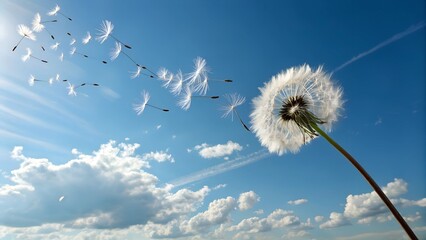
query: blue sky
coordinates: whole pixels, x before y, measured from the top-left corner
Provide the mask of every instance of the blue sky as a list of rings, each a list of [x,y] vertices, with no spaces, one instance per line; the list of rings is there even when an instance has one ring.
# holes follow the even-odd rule
[[[297,154],[272,155],[261,146],[255,135],[245,130],[236,119],[222,118],[225,94],[239,93],[247,101],[237,108],[239,115],[250,127],[251,100],[259,94],[259,88],[274,75],[288,68],[306,63],[315,68],[322,66],[343,89],[344,111],[330,135],[353,155],[384,189],[419,237],[426,238],[425,93],[425,1],[225,1],[90,1],[44,1],[2,0],[0,4],[0,159],[0,239],[88,239],[154,239],[159,238],[210,239],[400,239],[405,236],[398,224],[371,193],[372,189],[351,165],[323,139],[319,138],[302,147]],[[162,67],[174,72],[192,72],[195,58],[201,57],[207,61],[210,79],[232,79],[233,83],[211,82],[207,95],[218,95],[220,99],[194,98],[187,112],[176,105],[179,98],[170,93],[159,80],[143,76],[131,80],[131,73],[137,69],[124,53],[156,73]],[[37,12],[43,21],[57,19],[56,23],[44,24],[55,40],[45,30],[36,34],[37,40],[24,39],[15,51],[11,51],[20,38],[16,30],[19,24],[29,25]],[[109,58],[115,42],[111,37],[101,44],[95,39],[104,19],[114,23],[113,35],[133,49],[123,48],[121,55],[112,62]],[[31,74],[44,81],[57,75],[73,84],[98,83],[99,87],[86,86],[76,89],[77,96],[68,96],[67,82],[36,82],[33,87],[27,83]],[[171,110],[164,112],[148,107],[138,116],[132,106],[140,102],[143,89],[151,94],[150,104]],[[57,3],[72,22],[61,15],[51,16],[46,15]],[[47,60],[47,64],[32,58],[25,62],[20,61],[30,47],[34,56]],[[93,39],[86,46],[80,42],[89,30]],[[90,58],[68,54],[73,47]],[[60,42],[57,51],[49,47]],[[61,53],[65,53],[63,61],[58,60]]]

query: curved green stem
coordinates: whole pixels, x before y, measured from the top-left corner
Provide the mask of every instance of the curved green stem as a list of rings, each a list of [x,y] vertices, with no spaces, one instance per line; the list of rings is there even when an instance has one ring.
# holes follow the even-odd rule
[[[332,145],[343,155],[347,158],[350,162],[362,175],[372,187],[389,209],[410,238],[413,240],[417,240],[418,239],[413,231],[406,222],[392,203],[389,199],[373,179],[361,165],[345,150],[323,131],[319,128],[317,124],[310,122],[312,127],[317,133],[323,137]]]

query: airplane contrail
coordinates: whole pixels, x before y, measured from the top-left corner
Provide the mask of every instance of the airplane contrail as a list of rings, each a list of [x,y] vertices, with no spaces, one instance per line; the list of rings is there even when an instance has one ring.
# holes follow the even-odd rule
[[[257,151],[245,156],[236,158],[232,160],[210,167],[193,173],[183,177],[176,179],[169,183],[175,187],[185,185],[191,183],[210,177],[238,168],[242,167],[251,163],[258,161],[267,157],[271,155],[267,150],[263,149],[264,150]]]
[[[390,38],[380,43],[374,47],[369,50],[359,54],[351,59],[333,70],[332,73],[334,73],[342,69],[356,61],[380,49],[404,37],[417,31],[421,29],[425,26],[425,22],[424,20],[422,21],[409,27],[409,28],[402,32],[396,34]]]

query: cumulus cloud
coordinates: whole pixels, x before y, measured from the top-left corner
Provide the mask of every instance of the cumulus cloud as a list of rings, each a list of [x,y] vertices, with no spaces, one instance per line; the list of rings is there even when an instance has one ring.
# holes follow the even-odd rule
[[[164,162],[168,161],[174,163],[172,162],[176,162],[175,161],[171,154],[170,154],[166,151],[167,152],[161,151],[155,151],[157,152],[152,152],[144,154],[142,157],[143,160],[146,161],[151,161]]]
[[[229,141],[225,144],[220,144],[213,146],[211,146],[206,143],[201,144],[194,147],[194,150],[198,151],[200,155],[204,158],[212,158],[223,157],[229,155],[230,155],[235,151],[241,151],[243,147],[239,144],[231,141]]]
[[[260,197],[253,191],[249,191],[241,194],[240,195],[238,199],[238,208],[240,211],[244,211],[252,208],[256,203],[260,201]]]
[[[334,228],[348,225],[352,224],[350,222],[343,214],[335,212],[331,212],[330,216],[329,220],[328,220],[322,224],[320,226],[321,229]]]
[[[298,205],[303,204],[308,202],[308,200],[306,199],[296,199],[298,200],[294,200],[288,201],[288,204],[293,205]]]
[[[173,193],[170,184],[159,188],[157,177],[143,170],[148,166],[147,159],[134,153],[140,144],[128,144],[111,141],[100,146],[99,150],[87,155],[81,154],[66,163],[57,165],[45,158],[31,158],[23,155],[23,147],[15,147],[11,154],[12,158],[21,161],[19,168],[12,170],[9,178],[11,184],[0,185],[0,209],[9,209],[0,213],[0,225],[13,227],[37,226],[49,223],[62,223],[70,227],[101,229],[118,228],[124,228],[141,224],[145,224],[149,221],[155,223],[164,223],[197,210],[210,190],[207,186],[195,191],[183,189]],[[67,197],[61,201],[57,201],[62,195]]]

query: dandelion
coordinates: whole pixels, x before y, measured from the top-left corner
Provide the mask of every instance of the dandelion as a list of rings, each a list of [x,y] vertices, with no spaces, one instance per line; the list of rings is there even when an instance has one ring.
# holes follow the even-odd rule
[[[222,117],[224,118],[230,115],[231,115],[232,122],[234,117],[234,112],[238,118],[240,122],[247,131],[251,131],[250,130],[247,126],[242,120],[236,109],[237,107],[241,105],[245,102],[245,98],[236,93],[232,93],[234,94],[226,95],[225,96],[226,101],[227,99],[228,105],[222,107],[221,109],[225,111],[225,112]]]
[[[72,47],[70,51],[70,55],[72,55],[76,54],[81,56],[85,58],[88,58],[93,59],[99,61],[100,61],[104,64],[107,64],[107,61],[96,59],[90,57],[86,54],[76,51],[76,47]]]
[[[21,39],[18,42],[14,47],[12,50],[13,51],[15,51],[18,46],[20,45],[21,41],[25,38],[27,38],[31,40],[35,41],[36,39],[35,35],[34,35],[32,30],[28,27],[22,24],[19,24],[17,30],[19,35],[21,35]]]
[[[157,74],[158,78],[159,79],[164,82],[163,85],[163,87],[167,88],[170,84],[173,79],[174,75],[166,69],[161,67]]]
[[[91,32],[87,32],[86,36],[82,39],[82,43],[85,45],[86,44],[90,42],[88,41],[90,41],[92,37],[90,33]]]
[[[61,81],[66,82],[68,82],[68,88],[67,86],[68,91],[68,95],[76,96],[77,94],[76,89],[84,86],[93,86],[97,87],[100,85],[97,83],[82,83],[79,85],[75,86],[75,85],[70,83],[68,80],[65,79]]]
[[[41,32],[42,30],[46,30],[46,31],[50,36],[52,39],[56,39],[55,38],[45,26],[43,23],[52,22],[57,22],[57,20],[45,21],[41,21],[41,17],[39,13],[36,13],[36,14],[32,22],[32,27],[33,31],[37,32]]]
[[[23,55],[21,59],[22,59],[23,62],[26,62],[28,59],[33,58],[38,60],[44,63],[48,63],[47,61],[39,58],[32,55],[32,52],[30,48],[25,49],[27,50],[27,54]]]
[[[55,15],[59,14],[71,21],[73,20],[69,17],[65,15],[61,12],[60,13],[60,9],[61,9],[59,5],[56,5],[52,10],[47,13],[47,15],[52,16],[57,16]]]
[[[113,50],[111,51],[110,56],[111,61],[115,60],[119,55],[120,54],[122,49],[121,44],[122,43],[116,42],[115,41],[115,46]]]
[[[218,96],[201,96],[193,95],[193,90],[191,86],[190,85],[186,85],[183,96],[181,98],[178,102],[178,106],[179,106],[184,110],[188,110],[190,107],[192,100],[192,98],[204,98],[217,99],[220,97]]]
[[[297,152],[301,146],[319,135],[323,137],[344,156],[348,159],[353,166],[358,170],[372,187],[387,206],[411,239],[417,239],[414,233],[378,185],[359,163],[324,131],[318,125],[323,125],[326,131],[330,131],[332,124],[337,121],[343,103],[342,99],[342,90],[333,84],[329,75],[322,71],[320,66],[315,72],[307,65],[302,66],[291,68],[276,75],[260,89],[261,95],[253,99],[254,109],[250,116],[254,132],[259,139],[262,145],[268,148],[270,152],[274,152],[280,155],[288,151],[293,152]]]
[[[35,82],[47,82],[44,80],[37,79],[32,75],[30,75],[30,79],[29,77],[28,82],[29,86],[34,86]]]
[[[208,70],[207,66],[206,65],[206,60],[200,57],[196,57],[198,58],[194,59],[194,68],[193,72],[189,73],[187,76],[186,80],[188,80],[188,84],[191,85],[195,83],[197,84],[202,81],[202,78],[207,76]]]
[[[174,75],[173,82],[172,81],[170,92],[174,94],[175,95],[179,95],[181,93],[183,85],[184,80],[183,75],[181,70],[177,70],[179,71]]]
[[[170,111],[168,109],[160,108],[153,105],[149,104],[148,103],[150,99],[150,94],[146,91],[145,90],[141,92],[142,100],[140,103],[136,104],[133,105],[133,109],[136,111],[137,115],[138,115],[142,114],[146,107],[147,106],[166,112]]]
[[[112,34],[113,28],[114,30],[114,25],[109,21],[107,20],[105,20],[102,22],[101,29],[98,30],[99,32],[97,39],[101,44],[108,39],[109,35],[110,36],[115,40],[120,43],[124,45],[126,48],[131,49],[131,46],[125,44],[119,40],[114,36]]]
[[[58,48],[60,44],[61,43],[57,42],[49,47],[51,48],[51,49],[56,51]]]

